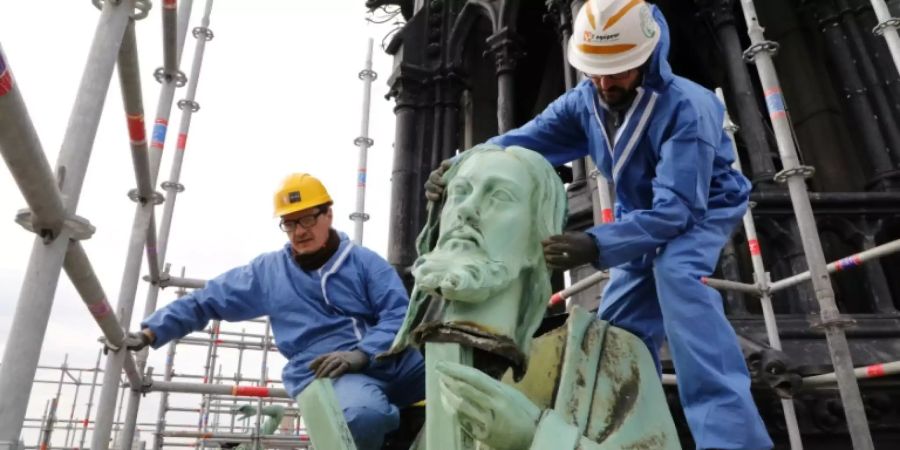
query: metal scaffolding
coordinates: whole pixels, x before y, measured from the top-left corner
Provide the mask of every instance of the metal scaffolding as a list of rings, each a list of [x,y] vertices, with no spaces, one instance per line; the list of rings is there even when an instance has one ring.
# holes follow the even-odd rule
[[[84,448],[90,431],[93,450],[106,450],[113,441],[123,449],[131,449],[138,433],[154,436],[153,448],[174,447],[205,448],[229,441],[279,448],[309,448],[297,408],[287,408],[288,426],[278,435],[260,435],[261,414],[239,424],[234,415],[239,402],[252,400],[260,412],[266,404],[293,404],[293,399],[269,374],[269,354],[275,349],[269,320],[247,321],[240,330],[223,329],[218,321],[205,331],[170,343],[161,379],[155,379],[147,363],[147,349],[134,355],[122,346],[132,315],[144,254],[147,260],[149,288],[142,318],[155,312],[160,288],[202,288],[205,280],[171,276],[165,260],[176,196],[184,190],[180,176],[192,114],[201,110],[195,96],[205,47],[214,36],[209,27],[213,0],[206,0],[200,26],[192,30],[196,43],[189,77],[179,70],[193,1],[162,0],[164,65],[154,72],[161,85],[151,141],[147,143],[134,22],[148,15],[151,3],[146,0],[94,1],[100,16],[55,169],[51,169],[5,57],[0,47],[0,133],[0,151],[28,206],[16,215],[17,224],[36,235],[0,369],[0,450],[21,448],[22,429],[39,429],[38,445],[23,448],[50,448],[54,439],[68,448]],[[854,369],[843,328],[849,322],[837,311],[829,275],[899,251],[899,239],[826,264],[804,179],[813,171],[799,161],[789,115],[771,57],[778,47],[764,37],[752,0],[740,1],[752,45],[742,56],[757,67],[783,168],[774,178],[787,185],[810,270],[772,282],[763,264],[751,212],[743,219],[755,278],[753,284],[737,280],[703,279],[708,286],[750,294],[760,300],[771,348],[781,349],[771,294],[811,280],[820,309],[819,327],[824,329],[835,372],[803,378],[804,389],[839,388],[854,448],[870,450],[873,446],[857,381],[900,373],[900,362],[889,362]],[[136,186],[129,196],[136,204],[125,264],[115,309],[110,304],[80,240],[91,238],[95,227],[75,213],[114,67],[118,67]],[[67,355],[60,366],[41,366],[39,359],[60,274],[64,269],[110,346],[118,350],[99,354],[94,368],[70,368]],[[359,149],[355,239],[361,242],[365,211],[366,152],[373,142],[368,136],[369,97],[373,79],[371,39],[364,69],[358,76],[365,82],[362,130],[355,142]],[[588,161],[575,164],[576,180],[587,183],[593,199],[593,220],[598,224],[612,221],[612,191]],[[187,85],[186,98],[177,102],[182,114],[169,179],[160,185],[167,195],[155,192],[175,89]],[[898,19],[891,18],[883,0],[871,0],[880,23],[873,32],[885,38],[895,64],[900,67],[900,39],[897,34]],[[203,374],[175,371],[178,347],[201,346],[207,348]],[[42,418],[25,417],[34,383],[56,385],[55,395],[48,399]],[[551,297],[550,304],[560,303],[608,277],[600,271],[578,281]],[[505,71],[500,78],[501,130],[511,127],[511,78]],[[150,424],[137,421],[142,395],[159,391],[158,419]],[[793,450],[802,448],[792,399],[780,399]],[[224,352],[237,352],[235,374],[226,377],[218,361]],[[173,406],[169,393],[200,394],[199,404]],[[258,352],[261,367],[251,376],[244,375],[246,352]],[[196,424],[168,423],[168,414],[196,414]],[[165,203],[157,232],[155,206]],[[566,85],[571,89],[575,75],[566,72]],[[736,129],[728,119],[725,124],[732,136]],[[674,376],[666,375],[662,382],[674,383]]]
[[[263,333],[221,329],[215,326],[170,344],[164,380],[145,379],[139,390],[134,390],[127,379],[120,380],[116,387],[117,401],[114,420],[109,424],[112,442],[124,449],[126,442],[133,441],[135,446],[144,446],[143,441],[134,441],[137,432],[144,439],[154,436],[153,448],[176,447],[205,448],[221,442],[254,442],[276,447],[294,443],[296,448],[305,448],[307,436],[293,401],[281,385],[281,381],[267,376],[267,359],[261,357],[263,351],[271,352],[272,334],[264,334],[267,327],[254,324]],[[39,443],[33,447],[42,449],[54,447],[85,448],[87,433],[97,433],[97,420],[90,420],[96,398],[95,389],[104,385],[96,380],[104,371],[100,365],[102,352],[98,352],[96,366],[92,368],[77,368],[68,366],[68,356],[60,366],[39,365],[34,383],[55,385],[57,393],[47,401],[47,407],[40,418],[25,418],[23,429],[40,429]],[[222,365],[218,365],[217,375],[211,376],[208,368],[202,374],[176,371],[174,362],[177,348],[185,345],[202,345],[206,348],[205,367],[213,367],[220,351],[235,351],[238,355],[228,354],[229,361],[238,361],[235,372],[229,376],[222,375]],[[239,403],[254,402],[257,408],[271,404],[285,404],[286,418],[279,435],[262,436],[252,430],[260,429],[256,417],[238,423],[235,412]],[[124,402],[122,397],[135,391],[142,395],[159,391],[161,399],[157,423],[143,423],[123,415]],[[185,407],[183,402],[171,406],[167,398],[170,393],[201,395],[200,407]],[[260,357],[259,372],[243,363],[247,352],[256,352]],[[245,345],[229,346],[225,340],[217,338],[220,334],[237,337]],[[179,423],[170,423],[166,417],[174,413],[178,415]],[[195,424],[185,423],[191,414],[196,418]],[[63,408],[68,404],[68,412]]]
[[[147,351],[133,355],[122,348],[139,281],[142,255],[147,254],[150,287],[143,318],[153,313],[160,288],[169,286],[203,287],[190,279],[168,277],[165,255],[176,195],[184,189],[179,180],[192,114],[200,109],[195,99],[204,46],[213,36],[208,24],[213,1],[206,0],[202,22],[192,33],[197,40],[190,78],[178,70],[193,2],[185,0],[176,8],[175,0],[165,0],[162,5],[164,64],[154,75],[161,85],[157,113],[149,145],[146,137],[134,22],[147,16],[151,4],[145,0],[127,0],[118,2],[94,2],[101,15],[54,174],[45,157],[21,95],[8,69],[4,71],[0,92],[0,113],[5,118],[0,125],[0,150],[29,207],[17,213],[16,222],[37,235],[0,372],[0,391],[5,403],[0,412],[0,449],[19,449],[22,429],[40,429],[36,448],[49,448],[54,439],[57,447],[84,448],[90,431],[93,449],[107,449],[113,441],[122,449],[131,448],[136,432],[156,436],[155,448],[162,448],[162,438],[174,428],[191,428],[196,435],[188,442],[166,442],[166,446],[205,446],[205,442],[252,441],[274,446],[302,448],[308,444],[297,441],[302,429],[296,408],[288,416],[294,425],[285,430],[287,436],[259,436],[245,426],[236,426],[233,418],[224,427],[218,417],[229,413],[241,398],[254,398],[258,406],[278,402],[293,403],[278,382],[268,377],[268,352],[275,350],[268,321],[261,332],[225,331],[233,339],[221,340],[217,323],[205,338],[184,337],[182,345],[201,343],[207,347],[206,368],[203,375],[177,374],[173,365],[177,342],[171,343],[163,380],[154,383],[151,367],[144,377]],[[128,193],[137,206],[116,308],[111,307],[80,240],[89,238],[95,230],[88,221],[75,215],[79,194],[114,66],[118,69],[137,188]],[[67,360],[59,367],[37,365],[59,274],[64,269],[112,348],[101,370],[101,352],[93,369],[69,368]],[[170,177],[161,187],[168,193],[165,197],[153,190],[161,163],[169,117],[176,88],[188,85],[186,98],[177,103],[183,112]],[[215,373],[219,349],[237,349],[239,362],[247,351],[260,351],[262,363],[258,377],[241,374],[241,363],[232,379]],[[39,419],[25,417],[32,384],[54,383],[56,390]],[[141,395],[156,391],[161,394],[158,422],[138,423],[137,414]],[[167,396],[171,392],[204,394],[200,408],[170,407]],[[167,424],[167,412],[197,412],[199,425]],[[157,234],[154,208],[166,201]],[[60,412],[71,390],[69,415]],[[201,378],[204,383],[187,383],[171,380]],[[9,68],[4,54],[0,51],[0,67]],[[54,380],[43,373],[48,370],[60,371]],[[255,386],[239,384],[251,380]]]

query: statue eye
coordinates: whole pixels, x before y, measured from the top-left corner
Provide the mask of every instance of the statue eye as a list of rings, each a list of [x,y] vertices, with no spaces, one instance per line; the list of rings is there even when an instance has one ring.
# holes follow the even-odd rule
[[[492,198],[499,201],[506,202],[511,202],[515,200],[515,197],[508,191],[504,189],[496,189],[492,194]]]
[[[464,195],[468,194],[471,190],[469,185],[465,183],[456,183],[451,185],[448,190],[449,195],[453,196]]]

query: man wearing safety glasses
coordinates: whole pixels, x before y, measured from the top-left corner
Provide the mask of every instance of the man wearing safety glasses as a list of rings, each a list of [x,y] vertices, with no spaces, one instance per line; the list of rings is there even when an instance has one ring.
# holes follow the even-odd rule
[[[130,333],[126,343],[129,349],[137,351],[148,345],[157,348],[174,339],[204,328],[210,320],[240,321],[269,315],[277,349],[289,360],[281,374],[285,387],[292,397],[297,397],[314,378],[329,377],[358,450],[379,450],[385,435],[399,426],[399,409],[425,398],[424,360],[416,350],[409,349],[393,357],[375,361],[373,357],[389,348],[404,318],[409,301],[406,291],[393,267],[375,253],[350,241],[346,235],[333,229],[332,199],[320,181],[309,174],[299,173],[288,176],[274,196],[275,216],[280,218],[280,228],[287,234],[288,242],[281,250],[261,255],[247,265],[233,269],[206,283],[205,288],[197,290],[157,311],[143,322],[141,333]]]
[[[542,153],[555,167],[590,155],[602,175],[616,184],[615,222],[550,237],[543,242],[547,266],[564,271],[587,263],[611,273],[601,301],[598,317],[642,337],[659,365],[658,351],[666,339],[674,363],[682,406],[698,449],[771,449],[772,443],[751,396],[749,374],[734,331],[725,316],[720,295],[700,281],[714,272],[720,252],[746,210],[751,183],[731,166],[735,157],[730,140],[723,130],[724,107],[710,90],[673,74],[667,60],[669,45],[668,26],[659,10],[641,0],[587,0],[577,15],[567,53],[568,61],[587,78],[548,106],[541,114],[523,126],[488,141],[504,147],[516,145]],[[425,190],[430,201],[442,201],[443,173],[453,162],[449,159],[431,174]]]

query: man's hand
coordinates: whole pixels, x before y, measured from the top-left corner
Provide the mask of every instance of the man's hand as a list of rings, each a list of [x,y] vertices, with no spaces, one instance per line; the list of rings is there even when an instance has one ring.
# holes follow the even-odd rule
[[[441,401],[447,411],[455,415],[465,433],[496,450],[515,450],[527,448],[531,445],[541,413],[540,409],[523,394],[511,386],[491,378],[484,373],[476,369],[449,362],[439,362],[436,367],[439,377]]]
[[[592,236],[584,232],[565,232],[564,234],[551,236],[542,241],[543,249],[546,263],[549,268],[553,270],[568,270],[585,264],[594,263],[599,260],[599,250]]]
[[[98,339],[98,341],[104,344],[104,353],[108,353],[109,351],[118,352],[124,345],[128,350],[138,352],[147,346],[152,344],[155,339],[155,335],[150,329],[144,329],[139,332],[132,332],[126,333],[122,342],[118,345],[113,344],[108,341],[105,336]]]
[[[313,360],[309,367],[314,373],[316,378],[326,378],[324,377],[336,378],[348,372],[356,372],[361,370],[367,366],[369,362],[369,357],[363,352],[359,350],[353,350],[351,351],[339,351],[325,354],[320,356]]]
[[[425,195],[428,200],[434,202],[440,202],[445,188],[445,184],[443,180],[443,175],[453,164],[452,160],[448,159],[443,161],[442,161],[438,168],[431,172],[425,184]]]

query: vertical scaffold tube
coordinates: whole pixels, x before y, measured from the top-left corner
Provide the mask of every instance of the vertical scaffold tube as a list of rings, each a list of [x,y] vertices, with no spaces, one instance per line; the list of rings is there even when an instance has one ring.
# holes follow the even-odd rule
[[[759,242],[752,211],[748,208],[743,217],[743,223],[757,285],[762,293],[760,300],[767,334],[771,347],[777,350],[782,349],[775,315],[768,289],[769,282],[768,274],[765,270],[761,249]],[[802,450],[803,446],[793,401],[792,399],[781,399],[787,429],[792,450]],[[735,160],[733,166],[738,172],[743,172],[735,139],[735,134],[739,128],[732,121],[726,105],[724,120],[724,128],[731,140]],[[717,89],[716,93],[723,105],[725,105],[725,98],[721,89]]]
[[[825,258],[815,221],[804,177],[811,174],[811,168],[801,166],[793,137],[793,133],[772,56],[778,45],[765,39],[763,29],[758,20],[753,0],[740,0],[752,45],[745,53],[746,58],[755,63],[766,98],[767,105],[784,171],[776,175],[776,181],[783,181],[787,184],[800,231],[802,243],[812,277],[812,282],[820,310],[821,321],[820,326],[824,328],[833,366],[838,377],[838,386],[854,449],[859,450],[872,450],[873,444],[858,385],[853,373],[853,365],[847,340],[842,328],[846,323],[838,311],[826,266]]]
[[[135,209],[132,229],[127,249],[116,309],[122,327],[126,329],[130,326],[137,288],[139,281],[143,250],[147,247],[148,259],[156,265],[151,242],[147,235],[153,231],[155,201],[149,200],[140,201]],[[110,354],[106,361],[103,384],[98,402],[98,411],[91,449],[104,450],[108,449],[113,422],[113,411],[116,406],[116,398],[126,357],[131,358],[130,354],[126,349]],[[129,115],[143,115],[137,71],[136,42],[133,19],[129,21],[118,57],[126,110]],[[149,189],[153,184],[153,174],[154,169],[149,161],[145,162],[146,166],[136,161],[144,161],[147,157],[145,153],[135,158],[135,169],[141,189]],[[146,149],[146,142],[136,144],[135,140],[144,140],[143,119],[139,122],[140,129],[129,119],[129,127],[131,132],[132,148],[139,147]],[[117,437],[120,442],[132,442],[126,437],[118,436],[118,432],[122,431],[122,426],[117,426]],[[126,423],[124,428],[133,429],[134,423]],[[119,397],[124,400],[124,390]],[[123,406],[120,404],[118,410],[120,414]]]
[[[177,77],[180,54],[178,49],[177,28],[177,21],[178,17],[176,9],[177,0],[162,0],[162,9],[163,58],[164,62],[163,73],[166,78],[171,80]]]
[[[91,383],[91,387],[88,396],[88,400],[83,421],[82,422],[82,430],[78,448],[81,449],[85,448],[86,435],[93,405],[93,399],[100,371],[100,365],[102,358],[102,351],[98,351],[98,354]]]
[[[168,392],[160,392],[160,401],[158,411],[155,435],[154,436],[154,450],[162,450],[164,439],[163,434],[165,430],[166,421],[165,417],[168,409]],[[174,339],[168,346],[165,364],[165,372],[163,378],[166,383],[171,381],[174,368],[174,359],[176,352],[176,346],[178,341]]]
[[[892,17],[887,5],[884,0],[871,0],[872,7],[880,24],[872,30],[876,35],[880,34],[885,38],[896,68],[900,73],[900,35],[898,35],[898,26],[900,26],[900,19]]]
[[[159,273],[159,268],[164,264],[176,195],[184,189],[179,180],[191,115],[199,109],[195,98],[200,69],[206,42],[212,39],[213,33],[208,29],[212,0],[207,0],[200,27],[195,28],[193,34],[197,39],[186,98],[178,102],[179,107],[183,109],[177,143],[169,180],[161,185],[167,192],[158,237],[154,228],[152,235],[148,232],[148,242],[152,239],[155,244],[153,251],[156,257],[154,261],[148,260],[152,279]],[[153,179],[155,183],[158,172],[174,93],[175,83],[169,81],[164,83],[161,91],[153,137],[153,147],[159,150],[152,155]],[[183,1],[177,14],[178,22],[175,65],[180,65],[192,5],[192,1]],[[142,319],[155,312],[159,288],[155,283],[149,287]],[[129,405],[125,421],[130,424],[136,420],[141,398],[138,392],[132,392],[128,398]],[[138,354],[138,366],[141,371],[145,367],[148,350],[146,349]],[[124,433],[126,438],[134,436],[134,426],[128,424]],[[152,253],[148,244],[148,256]]]
[[[69,232],[64,229],[59,235],[46,242],[41,236],[35,239],[14,315],[0,371],[0,396],[3,400],[3,406],[0,410],[0,449],[12,448],[18,444],[41,348],[47,327],[52,303],[68,244]],[[117,3],[106,2],[101,13],[58,158],[56,183],[65,199],[64,203],[66,215],[75,214],[84,178],[119,48],[129,16],[134,11],[134,0],[126,0]],[[20,142],[24,134],[31,137],[31,152],[45,160],[20,94],[5,63],[0,61],[0,111],[9,112],[16,120],[0,120],[0,146],[5,160],[9,163],[8,153],[17,152],[22,149],[8,146]],[[20,123],[24,122],[24,129],[7,129]],[[8,134],[12,134],[12,142],[7,140]],[[31,164],[40,164],[32,159]]]
[[[40,448],[42,450],[50,449],[51,441],[51,437],[54,430],[56,419],[56,414],[58,407],[61,394],[62,388],[66,373],[68,357],[68,354],[66,354],[60,370],[60,375],[55,396],[52,400],[46,416],[45,426],[41,437]]]
[[[356,211],[349,216],[354,223],[354,242],[358,245],[362,245],[364,223],[369,219],[369,215],[365,212],[365,198],[367,178],[367,152],[374,142],[369,136],[369,125],[371,94],[371,84],[377,77],[377,73],[372,70],[373,39],[369,38],[367,44],[367,53],[365,67],[359,74],[359,78],[363,81],[364,92],[360,136],[355,139],[354,144],[359,147],[357,178],[356,203]]]

